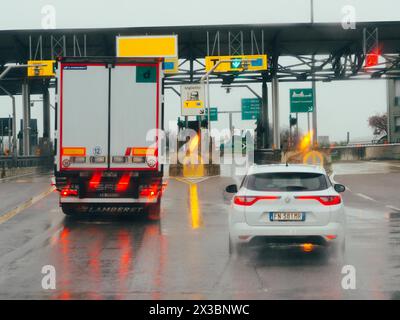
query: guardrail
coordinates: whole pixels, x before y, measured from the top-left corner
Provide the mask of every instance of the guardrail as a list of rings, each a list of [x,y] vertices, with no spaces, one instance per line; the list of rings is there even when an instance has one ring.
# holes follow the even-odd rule
[[[352,144],[341,146],[324,147],[320,149],[341,149],[352,148],[371,147],[387,147],[396,146],[400,146],[400,143],[382,144],[375,144],[372,143],[368,144]]]
[[[332,161],[347,161],[370,160],[400,160],[400,146],[399,142],[394,144],[375,144],[361,145],[343,146],[339,146],[328,148],[321,148],[321,150],[325,150],[329,152],[332,159]]]
[[[39,156],[20,156],[16,158],[14,158],[11,156],[0,156],[0,170],[3,171],[7,169],[15,168],[38,167],[50,167],[53,165],[54,161],[54,157],[52,156],[47,156],[43,157]]]

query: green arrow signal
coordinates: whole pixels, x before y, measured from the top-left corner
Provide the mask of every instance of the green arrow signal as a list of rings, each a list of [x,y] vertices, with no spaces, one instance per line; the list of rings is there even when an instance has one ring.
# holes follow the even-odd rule
[[[232,69],[236,69],[240,68],[242,61],[241,59],[235,59],[231,60],[231,67]]]

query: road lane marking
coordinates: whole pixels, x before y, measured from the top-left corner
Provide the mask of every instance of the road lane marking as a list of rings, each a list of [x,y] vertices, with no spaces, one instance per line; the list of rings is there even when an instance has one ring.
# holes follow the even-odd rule
[[[51,186],[50,188],[36,196],[32,197],[32,198],[13,209],[3,215],[0,216],[0,225],[8,221],[14,217],[21,212],[25,210],[44,198],[48,196],[50,194],[55,190],[55,186]]]
[[[356,195],[358,195],[358,196],[371,201],[377,202],[378,201],[368,196],[361,193],[357,193]]]
[[[205,181],[203,180],[195,182],[191,182],[190,180],[178,178],[176,176],[174,179],[187,185],[188,185],[189,189],[189,206],[191,221],[191,225],[192,229],[196,229],[200,228],[204,226],[203,217],[200,208],[200,203],[198,193],[197,184],[200,182]]]
[[[176,181],[182,182],[186,184],[196,184],[200,183],[209,179],[211,177],[197,178],[181,178],[175,177],[172,179],[178,180]]]

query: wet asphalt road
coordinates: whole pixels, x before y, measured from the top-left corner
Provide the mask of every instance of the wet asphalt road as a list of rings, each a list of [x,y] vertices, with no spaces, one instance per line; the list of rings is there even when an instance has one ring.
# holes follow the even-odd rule
[[[0,185],[0,299],[367,299],[400,299],[400,208],[400,163],[379,163],[335,164],[335,180],[350,187],[344,196],[348,219],[347,250],[343,261],[328,259],[318,250],[308,254],[297,249],[269,249],[255,248],[240,257],[229,256],[227,218],[229,207],[223,193],[224,187],[232,182],[231,177],[215,177],[194,184],[170,179],[162,204],[162,218],[160,222],[148,222],[140,218],[126,219],[66,219],[58,207],[57,193],[53,193],[21,210],[11,218],[2,222],[1,218],[14,206],[27,201],[31,195],[41,193],[49,187],[47,176],[18,179]],[[56,290],[42,290],[42,268],[46,264],[56,268]],[[356,271],[356,290],[344,290],[340,284],[344,276],[341,272],[344,265],[353,265]]]

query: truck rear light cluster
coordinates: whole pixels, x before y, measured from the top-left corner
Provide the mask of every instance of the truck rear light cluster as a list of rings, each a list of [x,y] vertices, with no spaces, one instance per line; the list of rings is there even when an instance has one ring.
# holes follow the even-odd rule
[[[242,206],[250,206],[260,200],[276,200],[281,198],[278,196],[235,196],[234,199],[234,204]]]
[[[113,156],[112,158],[112,162],[115,163],[126,163],[128,160],[128,158],[124,156]]]
[[[319,201],[322,205],[327,206],[337,205],[341,203],[341,197],[339,196],[297,196],[294,198],[301,200],[315,200]]]
[[[71,157],[70,159],[72,163],[86,163],[86,157]]]
[[[93,163],[105,163],[106,161],[106,157],[104,156],[94,156],[90,157],[90,162]]]
[[[75,189],[65,188],[61,190],[61,196],[66,197],[74,196],[78,196],[78,190]]]
[[[133,157],[132,158],[132,162],[135,163],[145,163],[145,159],[147,158],[139,156],[135,156]]]
[[[153,198],[157,197],[160,191],[160,185],[156,184],[152,185],[148,185],[142,186],[139,188],[139,196],[142,197],[149,198]]]

